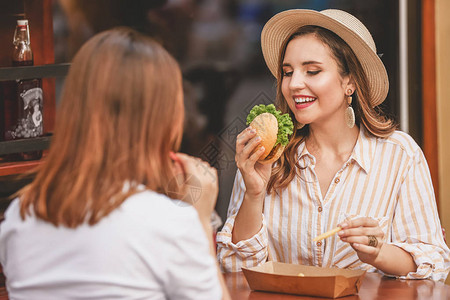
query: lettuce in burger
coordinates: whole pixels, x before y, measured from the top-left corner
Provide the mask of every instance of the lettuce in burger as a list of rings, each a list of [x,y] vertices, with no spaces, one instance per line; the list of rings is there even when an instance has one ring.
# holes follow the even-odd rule
[[[280,157],[289,141],[289,137],[293,132],[293,123],[289,114],[281,114],[281,112],[277,110],[273,104],[265,105],[255,105],[252,109],[247,117],[247,125],[255,129],[257,134],[261,139],[260,145],[265,147],[264,152],[258,160],[259,163],[266,164],[272,163]]]

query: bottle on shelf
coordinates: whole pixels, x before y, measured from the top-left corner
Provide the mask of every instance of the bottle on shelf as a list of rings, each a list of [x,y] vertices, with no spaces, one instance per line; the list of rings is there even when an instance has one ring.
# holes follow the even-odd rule
[[[41,79],[21,79],[16,81],[16,90],[15,97],[9,97],[9,100],[5,98],[4,101],[5,111],[10,115],[5,117],[4,140],[24,139],[38,137],[43,135],[43,96]],[[30,34],[28,20],[17,20],[13,41],[14,47],[12,59],[13,66],[33,66],[33,53],[30,44]],[[33,151],[29,152],[19,153],[11,160],[33,160],[42,158],[42,151]]]

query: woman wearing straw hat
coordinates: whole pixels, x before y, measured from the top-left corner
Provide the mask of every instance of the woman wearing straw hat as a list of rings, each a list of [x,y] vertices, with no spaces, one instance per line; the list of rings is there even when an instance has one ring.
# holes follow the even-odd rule
[[[298,264],[369,270],[406,278],[429,278],[435,280],[445,280],[450,267],[449,250],[444,241],[427,163],[420,148],[408,134],[395,130],[395,124],[383,115],[377,106],[384,101],[388,92],[388,77],[384,66],[377,54],[374,42],[367,28],[355,17],[343,11],[330,9],[320,12],[300,9],[281,12],[268,21],[263,30],[261,39],[262,49],[267,66],[277,79],[277,106],[284,113],[289,113],[294,122],[294,134],[280,159],[273,166],[256,163],[262,151],[258,152],[259,138],[250,127],[239,134],[236,143],[236,160],[238,168],[225,226],[217,236],[219,260],[224,271],[238,271],[242,267],[255,266],[269,260]],[[321,234],[336,227],[339,233],[322,240],[313,240]]]

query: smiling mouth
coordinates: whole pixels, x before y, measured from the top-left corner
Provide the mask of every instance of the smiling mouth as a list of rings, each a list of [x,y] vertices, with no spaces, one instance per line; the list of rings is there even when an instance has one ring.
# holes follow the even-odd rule
[[[312,102],[316,100],[316,98],[312,97],[295,97],[294,100],[296,104],[302,104]]]

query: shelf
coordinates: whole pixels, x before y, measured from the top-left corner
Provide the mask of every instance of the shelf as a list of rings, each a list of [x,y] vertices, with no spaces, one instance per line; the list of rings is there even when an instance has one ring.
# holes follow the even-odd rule
[[[71,63],[64,63],[62,64],[53,64],[33,66],[9,67],[4,67],[0,68],[0,81],[9,81],[21,79],[45,78],[48,77],[63,77],[67,75]]]
[[[42,136],[44,137],[31,138],[27,139],[6,141],[0,142],[0,154],[2,155],[15,153],[35,151],[44,150],[48,149],[51,140],[51,136]],[[22,161],[0,162],[0,177],[3,176],[19,174],[26,172],[38,166],[41,162],[41,160],[33,160],[29,161]]]
[[[49,149],[48,148],[50,144],[51,136],[45,136],[41,137],[5,141],[0,142],[0,155],[15,153],[34,151]]]
[[[43,162],[40,160],[35,160],[33,161],[23,161],[19,162],[15,161],[15,162],[0,163],[0,178],[1,176],[14,175],[24,173],[31,170],[35,168],[40,164]]]

